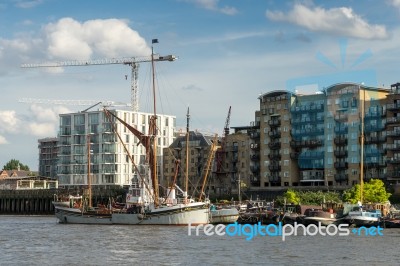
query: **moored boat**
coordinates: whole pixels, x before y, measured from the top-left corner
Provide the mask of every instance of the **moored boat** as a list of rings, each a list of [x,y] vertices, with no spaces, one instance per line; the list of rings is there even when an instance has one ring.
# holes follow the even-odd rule
[[[210,220],[212,224],[228,224],[237,222],[237,221],[239,217],[239,211],[234,207],[218,207],[214,205],[211,205],[210,210]]]
[[[337,223],[338,221],[337,213],[333,213],[333,209],[329,209],[328,211],[325,211],[321,209],[308,209],[305,214],[305,216],[303,219],[303,224],[306,225],[313,224],[318,225],[319,223],[324,226],[328,226],[328,225]]]
[[[363,210],[362,207],[356,207],[348,213],[348,214],[345,218],[346,223],[359,227],[364,226],[368,227],[369,226],[377,226],[379,225],[381,221],[382,215],[380,210]]]

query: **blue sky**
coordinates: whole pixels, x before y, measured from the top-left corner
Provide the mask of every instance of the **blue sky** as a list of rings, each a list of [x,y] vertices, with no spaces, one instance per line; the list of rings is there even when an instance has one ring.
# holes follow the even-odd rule
[[[121,65],[116,65],[43,69],[21,69],[20,64],[46,62],[139,56],[149,56],[152,38],[158,38],[159,42],[155,47],[155,52],[165,55],[174,54],[180,58],[174,62],[162,62],[157,64],[158,82],[162,103],[158,111],[177,116],[177,128],[184,127],[186,107],[190,106],[192,117],[192,128],[207,133],[222,133],[229,106],[233,106],[230,126],[245,126],[254,120],[254,111],[259,107],[258,96],[262,93],[278,89],[285,89],[288,80],[317,76],[336,75],[346,71],[373,70],[376,74],[376,84],[387,87],[398,81],[400,30],[400,0],[370,1],[340,1],[196,0],[111,1],[23,0],[2,0],[0,4],[0,167],[14,157],[34,170],[38,168],[37,138],[57,136],[59,113],[83,110],[82,106],[19,103],[17,99],[26,98],[73,100],[102,100],[130,102],[130,94],[129,67]],[[140,65],[139,80],[140,111],[150,112],[149,75],[149,64],[144,63]],[[351,65],[367,51],[366,55],[356,67]]]

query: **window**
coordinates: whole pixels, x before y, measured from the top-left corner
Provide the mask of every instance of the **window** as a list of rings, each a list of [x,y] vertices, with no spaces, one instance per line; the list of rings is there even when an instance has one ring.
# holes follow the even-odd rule
[[[289,160],[284,160],[284,166],[288,166],[289,164]]]
[[[333,161],[334,160],[330,157],[327,158],[327,163],[328,165],[332,165]]]
[[[354,151],[352,152],[357,151],[357,145],[353,144],[352,146],[351,144],[351,151]]]
[[[284,172],[284,177],[289,177],[290,173],[288,172]]]
[[[333,152],[333,146],[327,146],[327,152]]]

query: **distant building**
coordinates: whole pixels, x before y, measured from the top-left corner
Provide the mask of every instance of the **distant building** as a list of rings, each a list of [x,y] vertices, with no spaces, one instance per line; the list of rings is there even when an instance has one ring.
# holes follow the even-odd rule
[[[20,170],[16,169],[18,170],[1,170],[0,173],[0,189],[17,189],[17,183],[21,180],[33,179],[37,174],[36,172]]]
[[[88,165],[89,153],[90,155],[90,169],[92,185],[112,185],[125,186],[129,185],[134,175],[138,175],[136,169],[143,175],[145,171],[145,150],[136,137],[124,126],[113,119],[110,121],[103,111],[91,111],[89,112],[84,112],[65,114],[60,114],[60,128],[58,136],[59,151],[58,156],[58,178],[60,186],[78,186],[87,185]],[[159,131],[157,161],[158,172],[160,179],[163,175],[162,171],[163,167],[162,155],[164,147],[168,147],[174,141],[175,120],[175,116],[163,115],[158,115],[157,122],[157,126]],[[136,112],[124,110],[110,110],[116,115],[140,131],[146,133],[148,132],[149,118],[153,115],[148,113]],[[124,148],[124,144],[129,151],[137,168],[133,164]],[[114,130],[114,128],[122,138],[120,140]],[[90,150],[88,150],[88,144],[90,141]]]
[[[43,177],[45,177],[56,178],[57,174],[58,147],[58,138],[43,138],[45,139],[40,139],[38,140],[39,156],[39,175]]]
[[[207,160],[211,153],[210,152],[211,146],[214,136],[207,136],[198,132],[190,131],[189,136],[189,143],[188,180],[189,178],[188,195],[192,197],[193,193],[198,198],[205,172],[207,165]],[[184,133],[178,135],[172,144],[168,147],[164,148],[164,155],[163,159],[164,163],[164,181],[162,185],[165,189],[172,183],[175,177],[176,167],[178,167],[176,179],[176,184],[183,190],[185,189],[186,163],[186,134]],[[205,191],[207,195],[216,195],[216,187],[215,180],[212,169],[215,165],[213,160],[209,173]],[[178,159],[178,164],[175,163]]]

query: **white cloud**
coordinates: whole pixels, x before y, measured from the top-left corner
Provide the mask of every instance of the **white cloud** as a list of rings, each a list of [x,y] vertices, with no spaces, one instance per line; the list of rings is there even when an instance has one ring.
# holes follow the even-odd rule
[[[4,137],[0,135],[0,145],[3,144],[7,144],[8,142],[5,137]]]
[[[55,23],[48,24],[44,29],[48,44],[47,50],[52,57],[63,59],[78,59],[83,60],[91,58],[94,55],[111,58],[125,56],[133,56],[150,55],[150,50],[145,41],[137,32],[129,28],[126,21],[118,19],[110,19],[100,20],[102,19],[91,20],[81,23],[71,18],[64,18]]]
[[[389,3],[391,5],[397,8],[400,8],[400,0],[390,0]]]
[[[28,124],[29,133],[32,135],[39,137],[45,137],[54,136],[56,135],[55,124],[53,123],[41,123],[33,122]]]
[[[0,111],[0,132],[3,132],[7,134],[20,134],[38,136],[42,137],[45,136],[51,136],[56,134],[56,129],[58,125],[60,113],[70,113],[71,111],[65,107],[61,106],[55,106],[50,108],[46,108],[38,105],[33,105],[29,107],[30,115],[26,117],[19,115],[13,110],[8,110]]]
[[[6,132],[13,133],[18,131],[20,125],[20,121],[17,117],[16,112],[12,110],[3,110],[5,111],[0,111],[0,132]]]
[[[151,51],[143,37],[140,36],[138,32],[130,28],[126,20],[118,19],[103,19],[89,20],[82,23],[70,18],[62,18],[56,22],[45,25],[40,33],[34,32],[17,33],[14,38],[5,39],[0,37],[0,75],[8,75],[12,72],[16,71],[21,63],[41,63],[47,61],[72,60],[85,60],[89,59],[126,57],[150,55]],[[48,68],[47,71],[57,73],[62,72],[62,68]]]
[[[234,15],[238,13],[237,9],[233,7],[229,6],[219,7],[218,4],[219,0],[183,0],[186,2],[193,3],[198,6],[202,8],[210,10],[215,11],[228,15]]]
[[[286,14],[279,11],[266,11],[266,17],[271,20],[289,22],[303,27],[316,32],[324,32],[337,35],[365,39],[383,39],[388,38],[388,34],[384,25],[370,24],[360,16],[354,13],[354,11],[350,8],[345,7],[326,9],[319,7],[310,8],[300,4],[296,4],[291,11]]]
[[[44,107],[35,104],[30,106],[30,109],[31,113],[35,118],[38,122],[51,122],[56,123],[58,122],[59,114],[62,113],[68,113],[69,111],[67,108],[63,107],[44,108]]]

